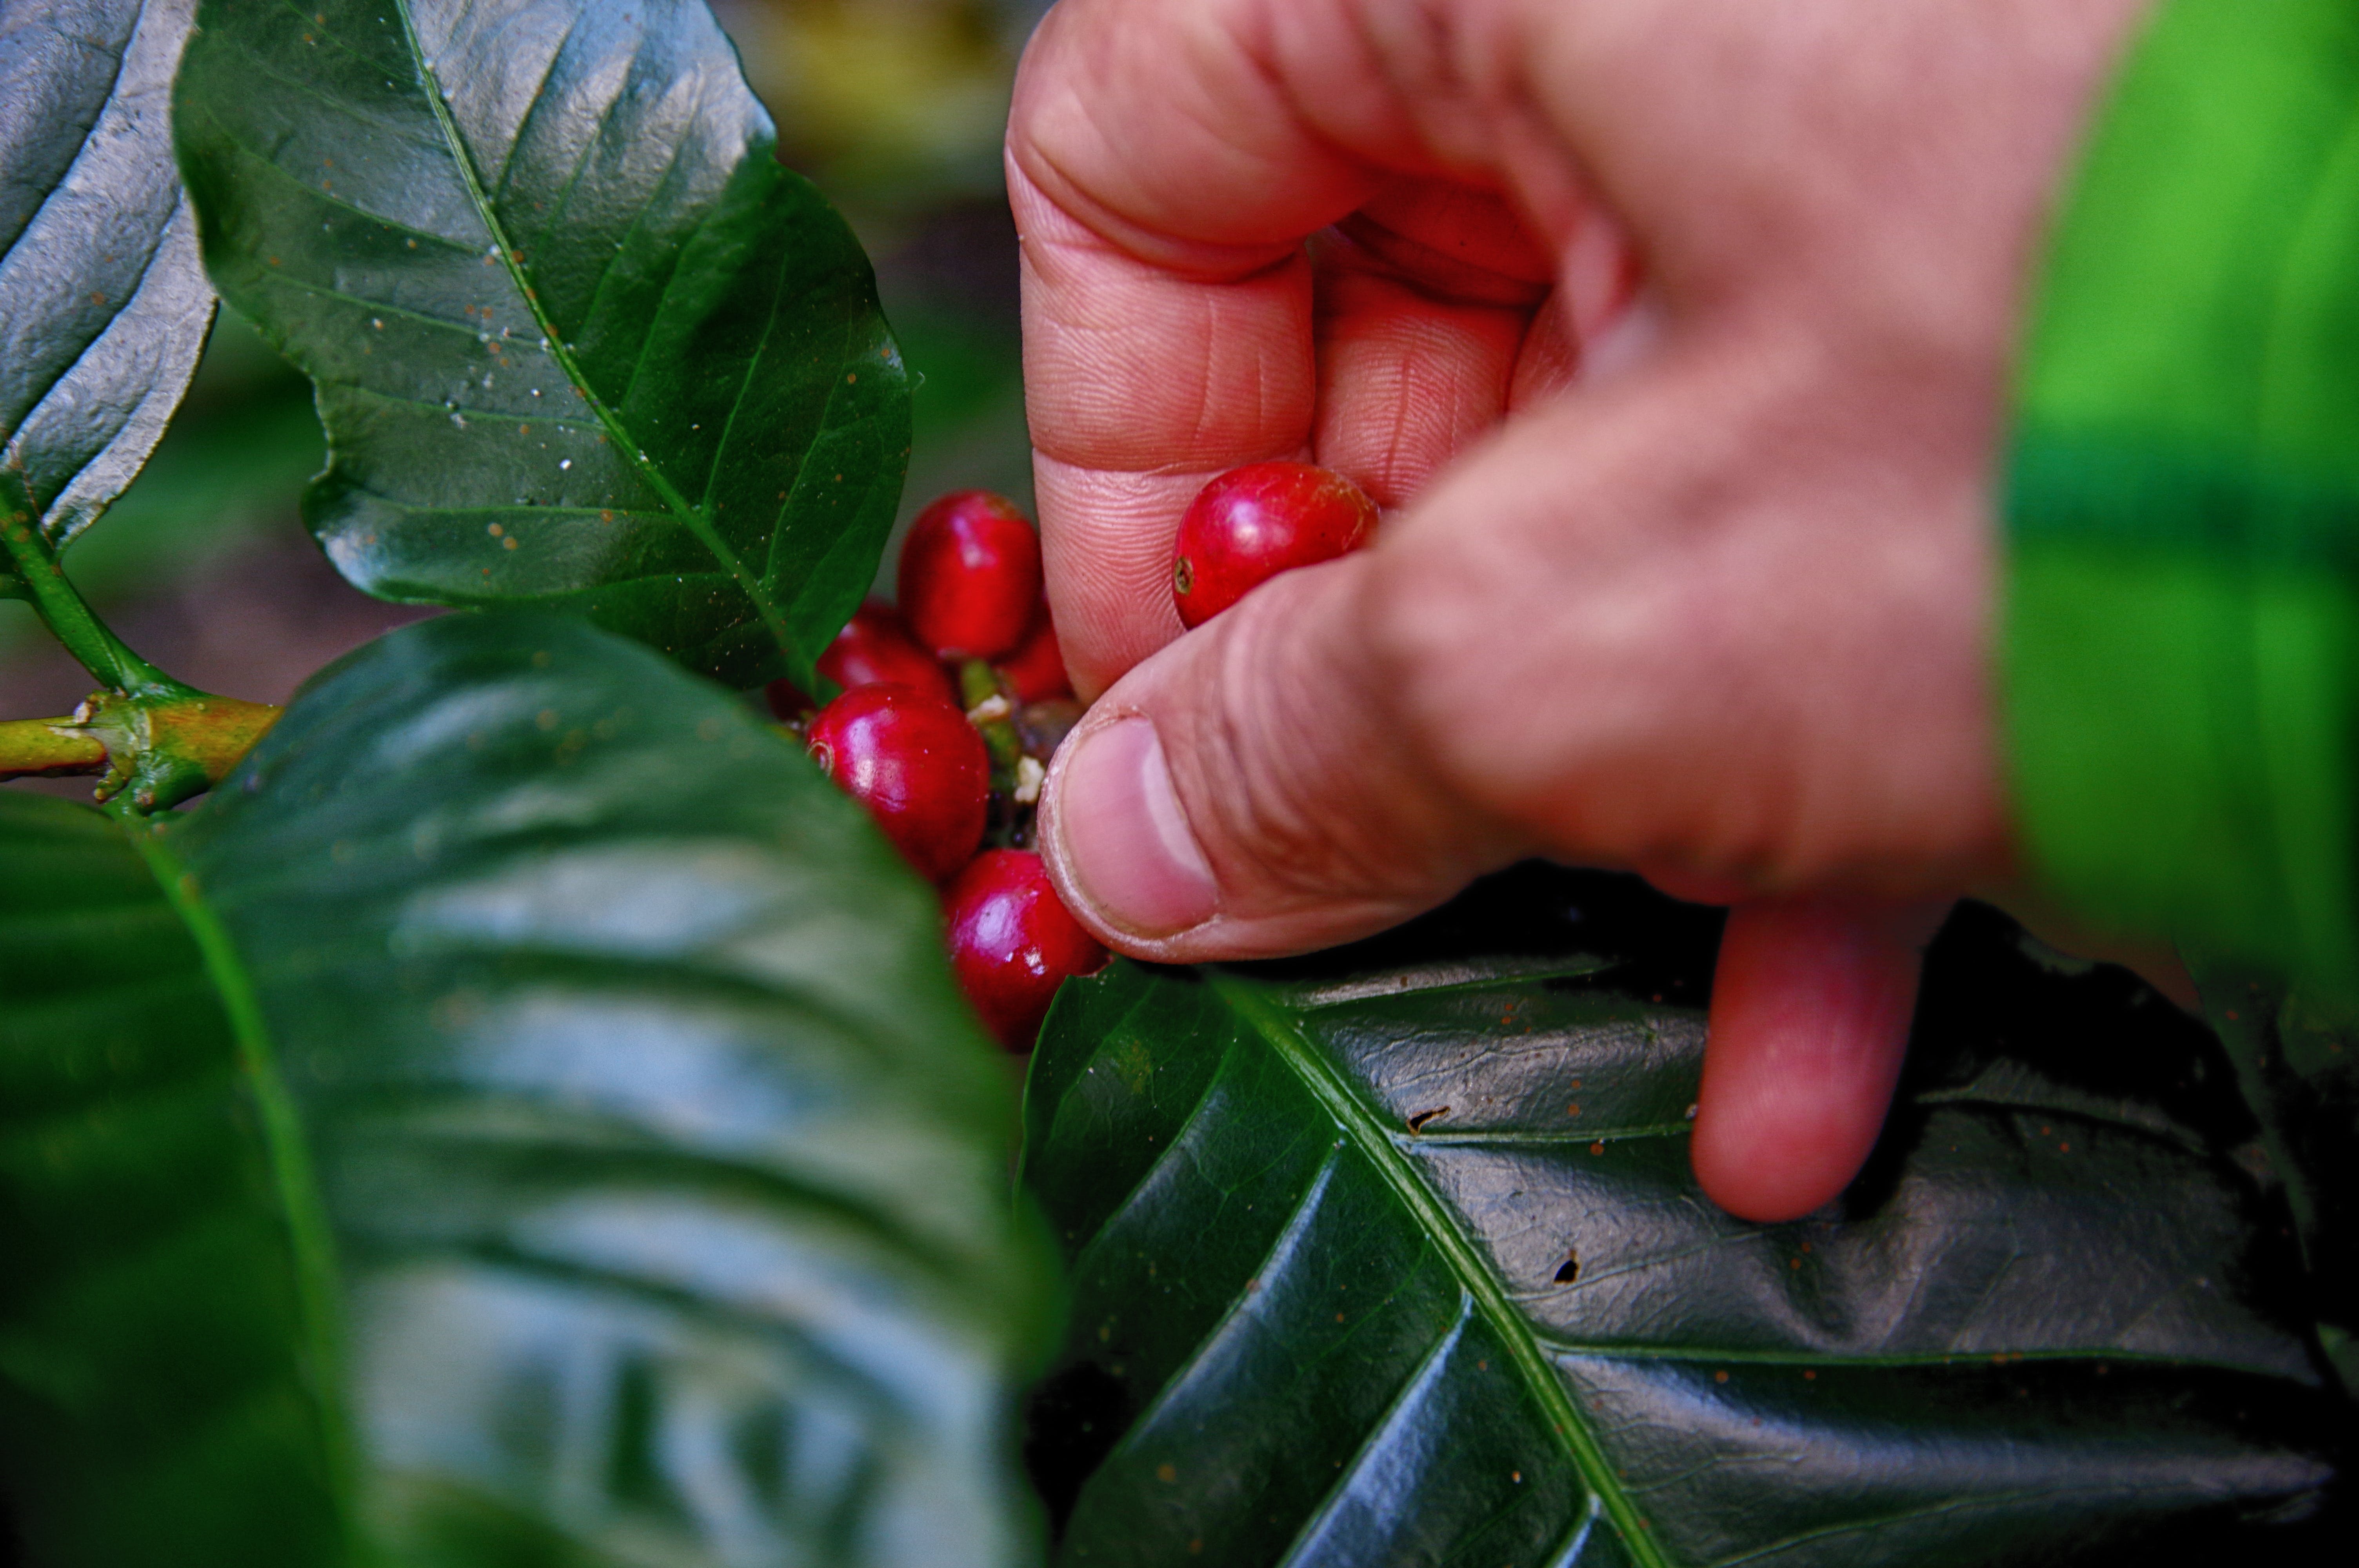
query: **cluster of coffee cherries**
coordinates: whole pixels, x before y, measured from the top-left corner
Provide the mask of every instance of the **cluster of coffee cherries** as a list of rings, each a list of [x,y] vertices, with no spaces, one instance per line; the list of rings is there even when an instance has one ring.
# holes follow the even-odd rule
[[[942,890],[948,948],[959,983],[987,1025],[1010,1052],[1028,1052],[1059,985],[1103,966],[1107,953],[1059,900],[1032,843],[1035,809],[1049,757],[1080,717],[1046,603],[1038,533],[1010,503],[988,492],[967,490],[939,498],[913,522],[898,560],[896,604],[864,604],[817,662],[820,672],[844,690],[822,708],[786,681],[768,687],[773,712],[803,740],[825,773],[864,806],[910,865]],[[1353,550],[1372,535],[1376,508],[1347,480],[1303,463],[1259,463],[1222,475],[1204,489],[1182,521],[1174,558],[1174,601],[1185,625],[1200,625],[1271,575]]]

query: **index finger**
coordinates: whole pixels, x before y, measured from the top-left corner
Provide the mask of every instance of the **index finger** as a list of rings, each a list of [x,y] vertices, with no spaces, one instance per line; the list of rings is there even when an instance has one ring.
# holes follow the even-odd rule
[[[1593,225],[1569,177],[1517,190],[1527,212],[1503,195],[1505,142],[1497,84],[1460,80],[1467,51],[1403,32],[1401,8],[1384,0],[1065,0],[1027,50],[1010,123],[1009,187],[1024,243],[1027,373],[1051,601],[1077,688],[1087,697],[1181,633],[1167,581],[1174,534],[1186,503],[1208,477],[1249,460],[1307,457],[1339,469],[1394,503],[1504,415],[1515,395],[1529,329],[1555,283],[1567,241]],[[1303,241],[1349,214],[1353,222],[1313,265]],[[1475,56],[1515,57],[1503,33]]]
[[[1251,460],[1307,454],[1317,397],[1310,270],[1300,241],[1364,200],[1374,176],[1311,133],[1260,62],[1267,39],[1256,38],[1258,6],[1234,0],[1170,5],[1084,0],[1052,10],[1027,52],[1010,119],[1007,153],[1009,192],[1023,241],[1026,384],[1051,595],[1064,654],[1086,696],[1180,633],[1167,583],[1172,525],[1209,476]]]

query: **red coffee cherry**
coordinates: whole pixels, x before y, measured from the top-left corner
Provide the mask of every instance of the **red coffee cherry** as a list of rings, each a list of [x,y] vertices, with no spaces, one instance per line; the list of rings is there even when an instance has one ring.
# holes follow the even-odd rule
[[[1221,475],[1205,486],[1184,514],[1176,541],[1173,576],[1174,601],[1184,625],[1192,629],[1234,604],[1252,589],[1279,572],[1328,560],[1363,546],[1374,534],[1378,511],[1364,492],[1343,476],[1309,464],[1274,461],[1247,465]]]
[[[893,606],[873,600],[862,606],[817,661],[820,672],[847,689],[877,683],[896,683],[915,687],[955,705],[958,697],[947,670],[908,638]]]
[[[898,601],[903,621],[919,645],[942,660],[995,659],[1014,650],[1030,628],[1043,582],[1038,534],[1010,503],[987,492],[967,491],[945,495],[919,514],[905,541],[898,566]]]
[[[962,989],[1003,1045],[1011,1052],[1029,1051],[1059,985],[1068,977],[1095,972],[1107,961],[1107,951],[1075,920],[1058,897],[1037,853],[996,849],[977,856],[951,884],[945,896],[950,955]]]
[[[910,686],[887,683],[856,687],[826,706],[810,722],[807,746],[824,772],[864,806],[919,874],[939,883],[967,862],[981,841],[986,820],[990,765],[983,741],[955,705]]]
[[[1038,605],[1032,628],[1019,645],[995,666],[1016,692],[1018,700],[1028,703],[1071,696],[1072,688],[1044,596]]]

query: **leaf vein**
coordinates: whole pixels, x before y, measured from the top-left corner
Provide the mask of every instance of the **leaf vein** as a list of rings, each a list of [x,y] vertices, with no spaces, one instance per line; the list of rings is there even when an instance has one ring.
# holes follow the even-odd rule
[[[485,194],[479,171],[439,92],[439,81],[422,67],[429,104],[443,132],[450,154],[516,291],[550,343],[550,351],[582,397],[603,423],[624,456],[721,564],[759,615],[782,652],[793,646],[780,611],[705,515],[692,506],[652,460],[589,381],[560,329],[548,316],[524,275],[518,254],[508,242],[501,219]],[[397,0],[397,8],[413,57],[424,60],[410,0]]]
[[[1355,1144],[1432,1240],[1499,1338],[1588,1488],[1601,1498],[1640,1568],[1671,1568],[1670,1561],[1621,1485],[1618,1474],[1546,1356],[1530,1322],[1511,1304],[1501,1283],[1482,1261],[1444,1206],[1392,1141],[1391,1130],[1351,1090],[1292,1020],[1253,982],[1216,969],[1208,978],[1217,991],[1268,1043]]]

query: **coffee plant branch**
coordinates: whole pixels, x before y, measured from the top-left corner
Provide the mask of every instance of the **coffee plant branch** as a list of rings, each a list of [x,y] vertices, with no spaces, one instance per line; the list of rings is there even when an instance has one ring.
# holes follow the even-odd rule
[[[92,775],[99,777],[94,797],[142,813],[166,809],[206,790],[225,775],[279,716],[277,707],[210,695],[177,680],[140,657],[103,622],[67,578],[16,483],[8,483],[0,546],[18,584],[46,627],[102,686],[71,717],[0,722],[0,779]]]

